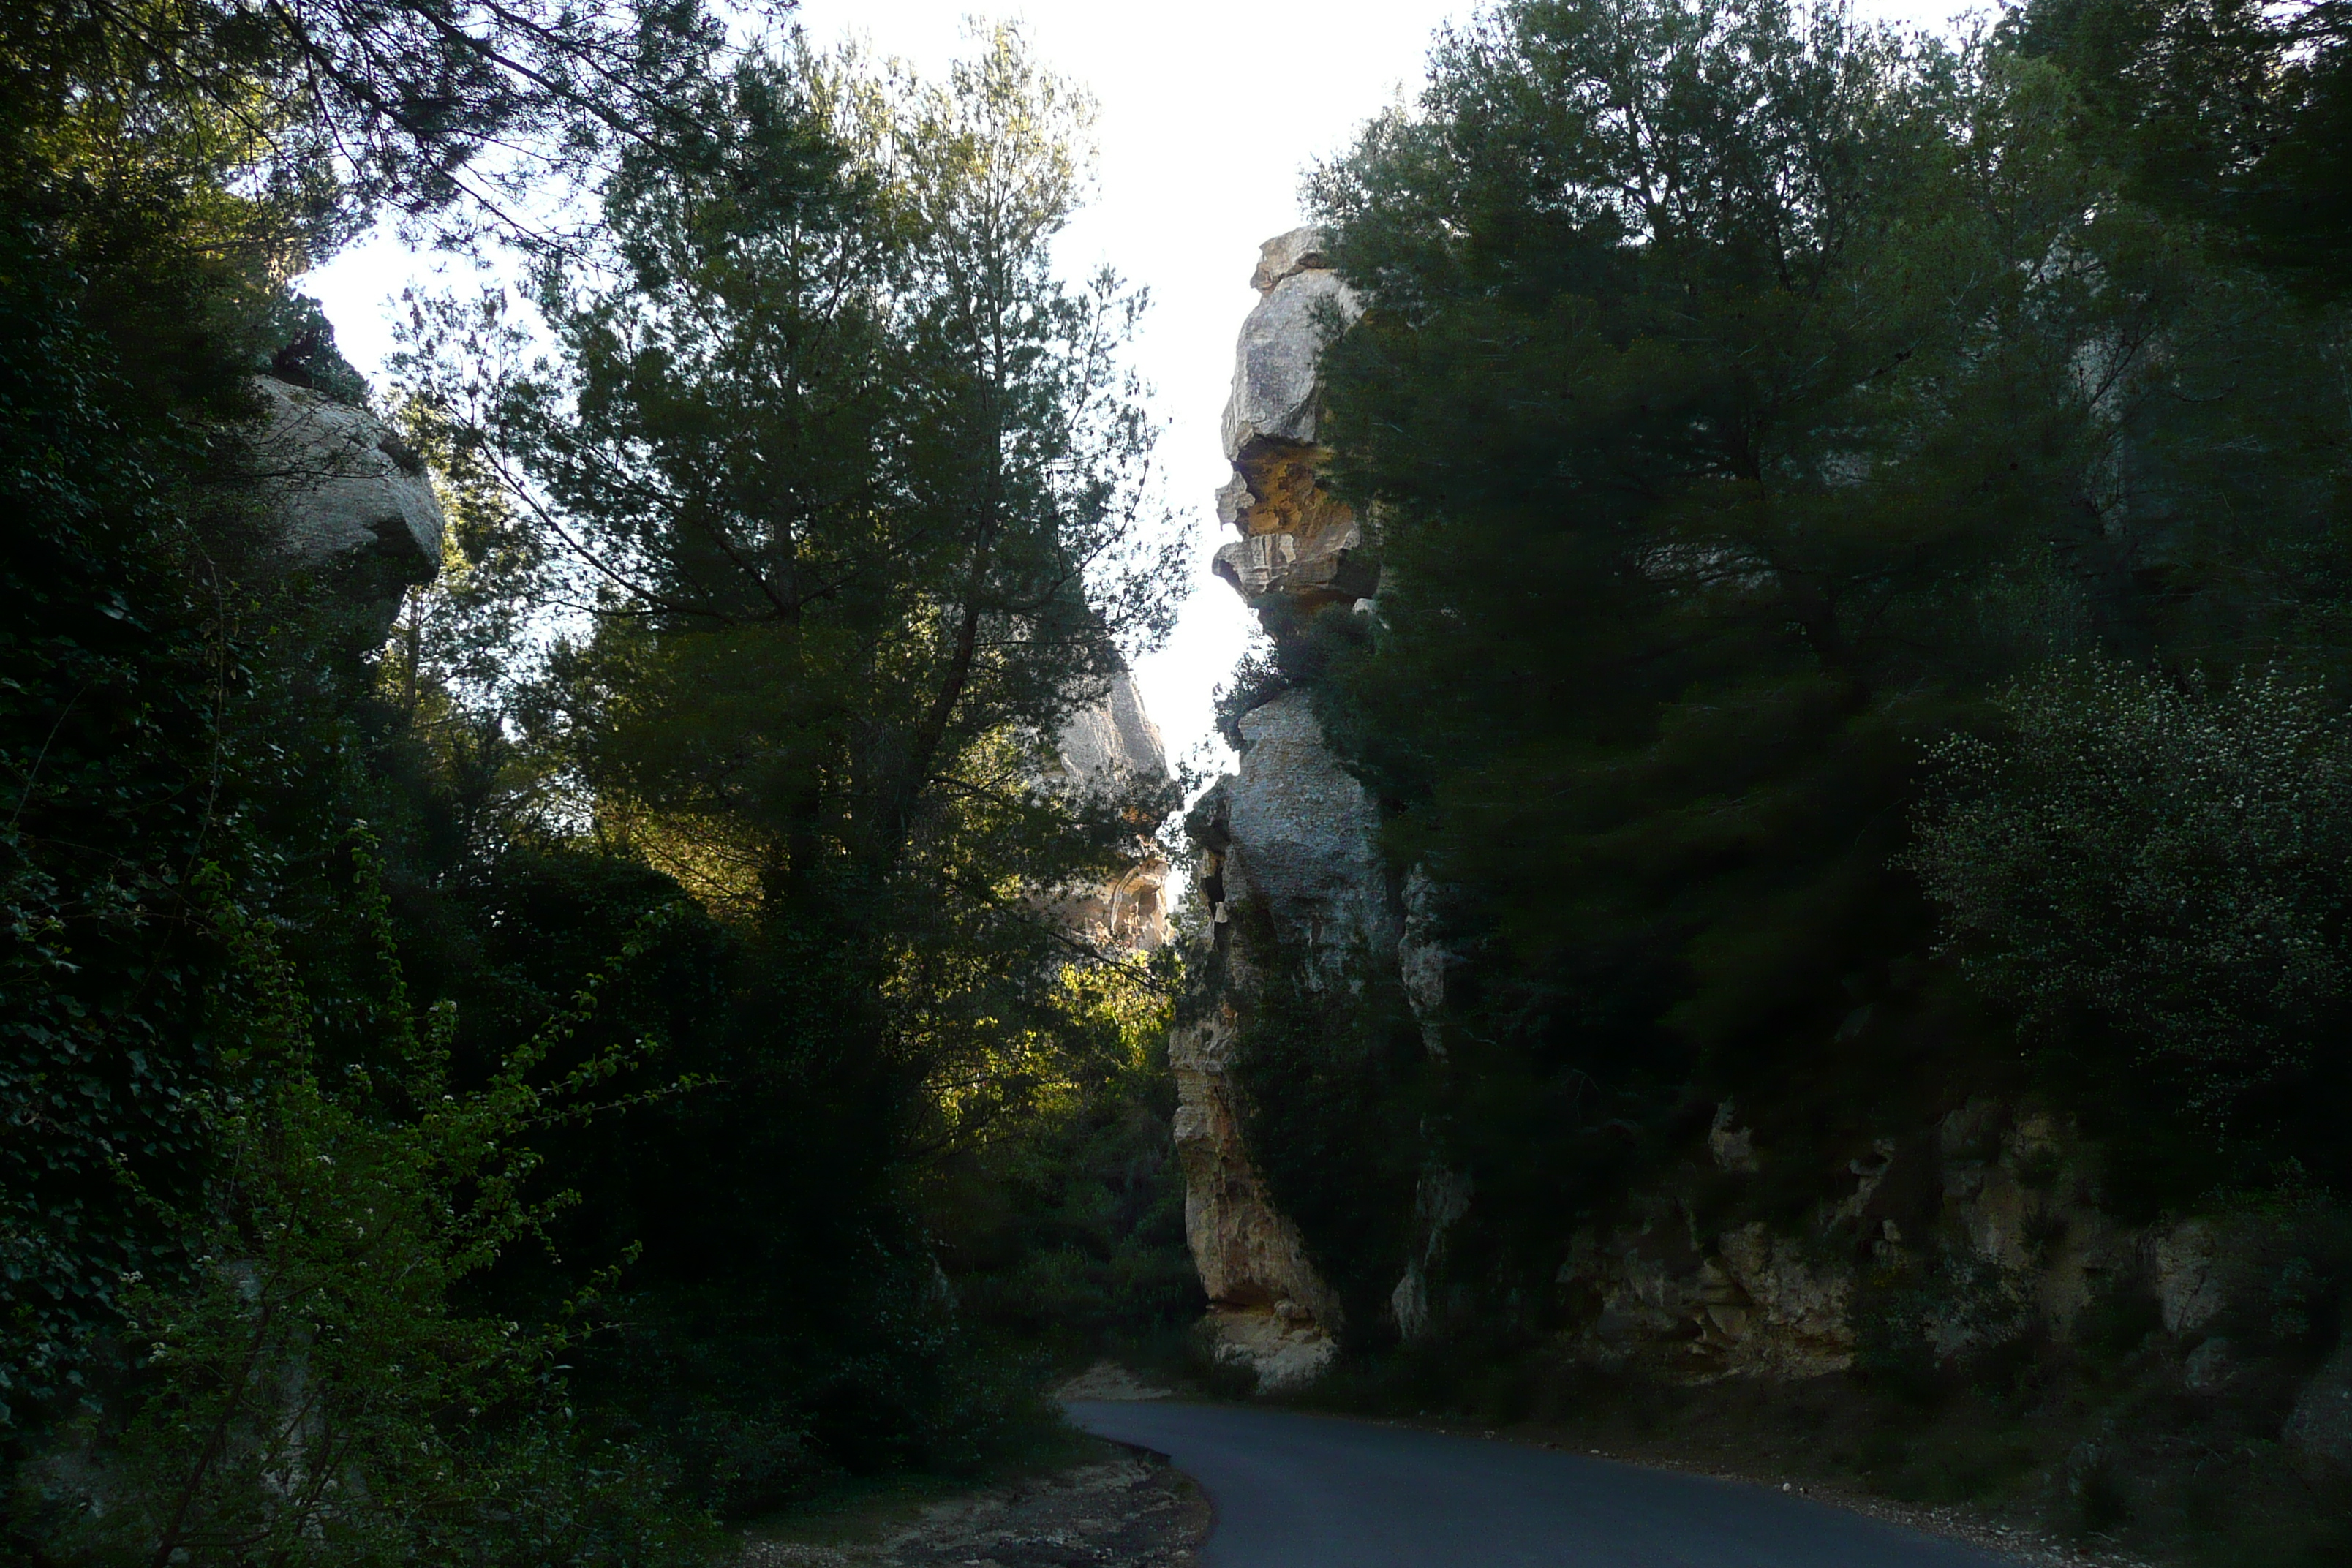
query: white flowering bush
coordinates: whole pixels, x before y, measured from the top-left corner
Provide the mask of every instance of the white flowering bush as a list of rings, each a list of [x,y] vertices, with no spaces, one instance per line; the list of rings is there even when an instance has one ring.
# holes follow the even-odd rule
[[[2007,729],[1997,740],[1958,735],[1939,746],[1909,861],[1944,910],[1966,971],[2019,1013],[2029,1036],[2084,1021],[2114,1029],[2147,1058],[2181,1068],[2199,1109],[2218,1112],[2233,1097],[2300,1066],[2334,1037],[2347,987],[2347,913],[2352,903],[2352,729],[2320,689],[2277,671],[2251,672],[2215,693],[2099,660],[2064,660],[2001,699]]]

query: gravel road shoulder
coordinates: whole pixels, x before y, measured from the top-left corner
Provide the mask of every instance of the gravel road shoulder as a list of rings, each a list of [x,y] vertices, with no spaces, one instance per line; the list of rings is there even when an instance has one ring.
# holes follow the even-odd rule
[[[1164,1463],[1140,1455],[1123,1454],[1046,1475],[995,1485],[931,1504],[908,1519],[871,1530],[862,1541],[820,1542],[752,1539],[738,1561],[739,1568],[912,1568],[953,1564],[960,1568],[1177,1568],[1192,1563],[1211,1525],[1211,1508],[1197,1485]]]

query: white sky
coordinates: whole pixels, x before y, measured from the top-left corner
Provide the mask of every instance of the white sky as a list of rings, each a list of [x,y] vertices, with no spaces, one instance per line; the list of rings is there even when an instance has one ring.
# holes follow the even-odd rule
[[[1134,350],[1166,431],[1159,457],[1168,495],[1193,536],[1195,588],[1168,647],[1139,663],[1137,678],[1174,761],[1206,746],[1204,760],[1223,767],[1228,756],[1212,731],[1211,696],[1246,644],[1249,619],[1237,596],[1207,571],[1218,533],[1210,497],[1229,474],[1217,438],[1237,330],[1256,297],[1246,283],[1261,241],[1298,225],[1300,176],[1314,161],[1343,151],[1359,123],[1418,86],[1430,36],[1474,8],[1455,0],[1181,0],[1175,5],[1083,0],[802,0],[797,19],[820,47],[857,35],[878,55],[902,57],[932,77],[966,47],[963,17],[975,13],[1022,21],[1038,60],[1091,90],[1099,101],[1099,195],[1065,237],[1059,257],[1072,277],[1108,262],[1154,300]],[[373,376],[390,347],[387,302],[426,268],[424,260],[381,238],[350,249],[301,285],[321,299],[346,355]],[[1962,0],[1857,0],[1862,15],[1895,21],[1939,24]]]

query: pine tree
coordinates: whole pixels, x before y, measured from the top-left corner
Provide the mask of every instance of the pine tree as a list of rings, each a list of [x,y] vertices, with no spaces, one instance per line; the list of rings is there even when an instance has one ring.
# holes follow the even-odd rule
[[[1983,38],[1948,47],[1780,5],[1517,4],[1441,44],[1419,111],[1389,115],[1318,181],[1339,260],[1370,308],[1327,358],[1333,482],[1379,524],[1383,574],[1377,617],[1326,618],[1326,708],[1390,805],[1391,851],[1455,889],[1460,941],[1480,955],[1461,1016],[1452,1138],[1501,1224],[1578,1205],[1646,1128],[1673,1147],[1727,1093],[1752,1106],[1784,1169],[1801,1172],[1933,1090],[1958,1028],[1935,965],[1933,910],[1897,868],[1924,749],[1982,716],[1987,684],[2074,647],[2244,655],[2333,616],[2325,458],[2344,417],[2292,355],[2311,318],[2120,193],[2116,172],[2079,138],[2080,101],[2063,70]]]

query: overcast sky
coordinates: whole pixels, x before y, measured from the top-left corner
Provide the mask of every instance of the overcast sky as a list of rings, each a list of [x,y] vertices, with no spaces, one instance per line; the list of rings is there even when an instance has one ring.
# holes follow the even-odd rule
[[[1100,102],[1097,198],[1063,239],[1058,258],[1073,277],[1106,263],[1150,290],[1154,302],[1135,349],[1166,431],[1160,453],[1169,497],[1193,537],[1195,588],[1171,644],[1139,666],[1139,682],[1175,761],[1204,744],[1223,759],[1211,731],[1210,697],[1245,644],[1249,622],[1236,596],[1206,570],[1217,540],[1211,495],[1229,474],[1217,438],[1237,328],[1256,297],[1246,284],[1260,241],[1298,225],[1301,174],[1347,146],[1357,125],[1418,85],[1430,37],[1472,6],[1436,0],[1186,1],[1144,5],[1087,0],[802,0],[798,21],[820,47],[857,35],[878,55],[903,57],[929,77],[965,47],[970,14],[1020,20],[1040,61],[1088,89]],[[389,346],[385,303],[423,270],[419,261],[383,240],[353,247],[302,285],[322,300],[348,356],[373,374]],[[1863,0],[1864,15],[1937,24],[1962,0]]]

